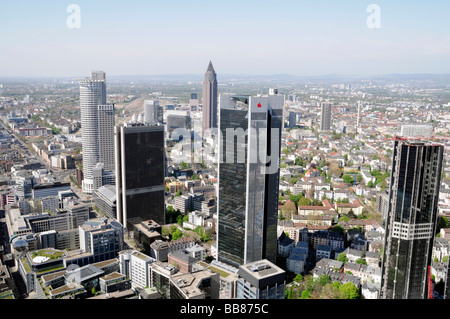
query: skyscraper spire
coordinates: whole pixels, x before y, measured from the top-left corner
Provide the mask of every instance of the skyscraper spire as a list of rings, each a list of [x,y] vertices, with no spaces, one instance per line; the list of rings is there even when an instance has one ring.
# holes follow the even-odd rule
[[[204,76],[203,89],[203,109],[202,130],[203,134],[206,130],[213,128],[217,128],[217,105],[218,89],[217,85],[216,73],[213,66],[211,61],[210,61],[206,72]]]
[[[215,72],[214,68],[211,61],[210,61],[207,69],[207,73],[209,71]]]

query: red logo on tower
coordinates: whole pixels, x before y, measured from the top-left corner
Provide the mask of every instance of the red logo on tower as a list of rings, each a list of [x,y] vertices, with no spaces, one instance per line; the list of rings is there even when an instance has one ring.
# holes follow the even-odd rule
[[[261,107],[262,106],[261,103],[257,103],[259,104],[256,106]]]

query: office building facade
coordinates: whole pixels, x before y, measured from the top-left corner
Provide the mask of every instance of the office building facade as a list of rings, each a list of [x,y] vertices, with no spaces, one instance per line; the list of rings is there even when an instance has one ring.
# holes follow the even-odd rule
[[[144,103],[144,122],[148,124],[153,124],[162,123],[163,121],[163,112],[162,108],[159,104],[159,101],[151,100],[145,100]]]
[[[428,275],[428,268],[431,264],[433,242],[436,231],[436,225],[438,210],[438,198],[443,158],[443,145],[419,142],[412,142],[405,139],[395,138],[392,163],[391,181],[389,193],[388,213],[386,221],[386,230],[382,264],[382,278],[381,295],[382,299],[425,299],[428,295],[427,279]]]
[[[112,140],[114,124],[114,106],[106,104],[106,79],[105,72],[99,71],[93,71],[90,78],[79,80],[80,90],[80,106],[82,133],[83,165],[83,175],[82,190],[86,193],[93,193],[96,188],[94,184],[93,170],[96,164],[100,162],[104,164],[105,169],[113,169],[114,161]]]
[[[276,257],[279,175],[279,161],[283,120],[284,95],[270,94],[266,96],[246,96],[228,94],[220,97],[219,131],[223,133],[219,146],[218,185],[218,260],[237,268],[243,264],[265,258],[274,262]],[[246,130],[247,134],[238,136],[230,136],[226,132],[233,132],[238,133]]]
[[[323,131],[330,131],[332,122],[331,115],[332,117],[331,112],[332,104],[328,102],[322,102],[321,105],[320,125],[320,130]]]
[[[115,127],[116,184],[116,204],[117,218],[129,231],[133,231],[133,225],[150,219],[160,224],[165,224],[165,212],[164,197],[165,183],[164,184],[165,167],[164,127],[160,125],[127,124]]]

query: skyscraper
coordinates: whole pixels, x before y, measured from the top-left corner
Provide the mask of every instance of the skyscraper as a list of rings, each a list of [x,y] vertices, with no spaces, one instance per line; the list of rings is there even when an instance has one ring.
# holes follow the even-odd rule
[[[202,101],[203,107],[202,112],[203,116],[202,121],[202,132],[205,132],[205,130],[213,128],[217,128],[217,112],[218,86],[217,82],[216,73],[212,64],[210,60],[210,62],[204,77],[203,88],[203,94]]]
[[[358,101],[357,104],[357,117],[356,128],[359,128],[360,124],[360,117],[361,105],[361,101]]]
[[[428,267],[431,263],[432,249],[436,226],[438,207],[438,199],[443,157],[443,146],[435,144],[413,141],[397,137],[394,142],[390,188],[389,192],[388,215],[386,221],[386,230],[382,264],[381,299],[422,299],[427,298],[428,289],[427,284]]]
[[[165,224],[164,185],[165,167],[164,130],[164,126],[160,125],[147,125],[140,123],[128,123],[123,125],[115,127],[115,152],[116,160],[115,164],[116,170],[116,201],[118,221],[122,223],[128,230],[132,230],[132,225],[147,220],[151,219],[160,224]]]
[[[323,131],[330,131],[331,129],[331,108],[332,104],[328,102],[321,102],[321,107],[320,126],[320,130]]]
[[[83,164],[83,172],[84,178],[82,184],[82,190],[86,193],[92,193],[99,185],[94,181],[93,170],[97,163],[103,163],[105,170],[112,170],[114,166],[113,144],[112,139],[114,127],[114,105],[110,105],[106,104],[106,81],[105,72],[99,71],[93,71],[90,78],[83,79],[78,81],[80,85],[80,105],[82,136]]]
[[[144,103],[144,122],[149,124],[153,124],[162,123],[163,121],[163,113],[162,109],[159,104],[159,101],[151,100],[145,100]]]
[[[281,143],[281,133],[283,121],[284,95],[274,94],[263,96],[256,96],[223,94],[219,97],[220,101],[219,127],[222,137],[219,146],[218,185],[218,260],[235,267],[258,260],[265,259],[275,262],[276,255],[279,177],[279,163]]]

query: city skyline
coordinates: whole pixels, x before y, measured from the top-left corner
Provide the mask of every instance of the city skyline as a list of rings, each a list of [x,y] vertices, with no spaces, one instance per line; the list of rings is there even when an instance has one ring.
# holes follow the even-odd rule
[[[168,314],[254,314],[258,303],[231,304],[234,299],[265,300],[258,311],[274,314],[280,311],[268,308],[271,299],[450,299],[450,24],[444,25],[450,3],[432,0],[425,4],[418,1],[304,0],[155,1],[58,0],[5,2],[0,3],[0,35],[3,47],[0,51],[0,246],[0,299],[146,299],[225,300],[225,307],[171,304]]]
[[[80,76],[80,69],[107,69],[109,75],[150,74],[194,74],[203,67],[205,61],[213,60],[221,74],[287,74],[313,76],[330,74],[365,75],[426,73],[449,74],[450,41],[448,36],[449,26],[443,25],[450,5],[441,1],[421,3],[378,1],[380,28],[370,28],[368,24],[372,11],[368,10],[372,2],[350,1],[321,1],[317,3],[280,1],[276,3],[248,1],[216,2],[213,7],[203,5],[203,1],[195,1],[188,4],[178,1],[166,3],[135,1],[133,6],[114,1],[93,3],[82,0],[75,3],[80,9],[80,28],[70,28],[67,23],[72,11],[68,10],[70,3],[53,2],[39,3],[24,0],[20,4],[1,3],[0,18],[3,25],[0,31],[6,50],[0,51],[0,59],[10,62],[3,66],[2,76]],[[203,38],[209,38],[208,43],[201,42]],[[208,23],[209,28],[204,28],[204,23]],[[234,50],[237,45],[241,50]]]

